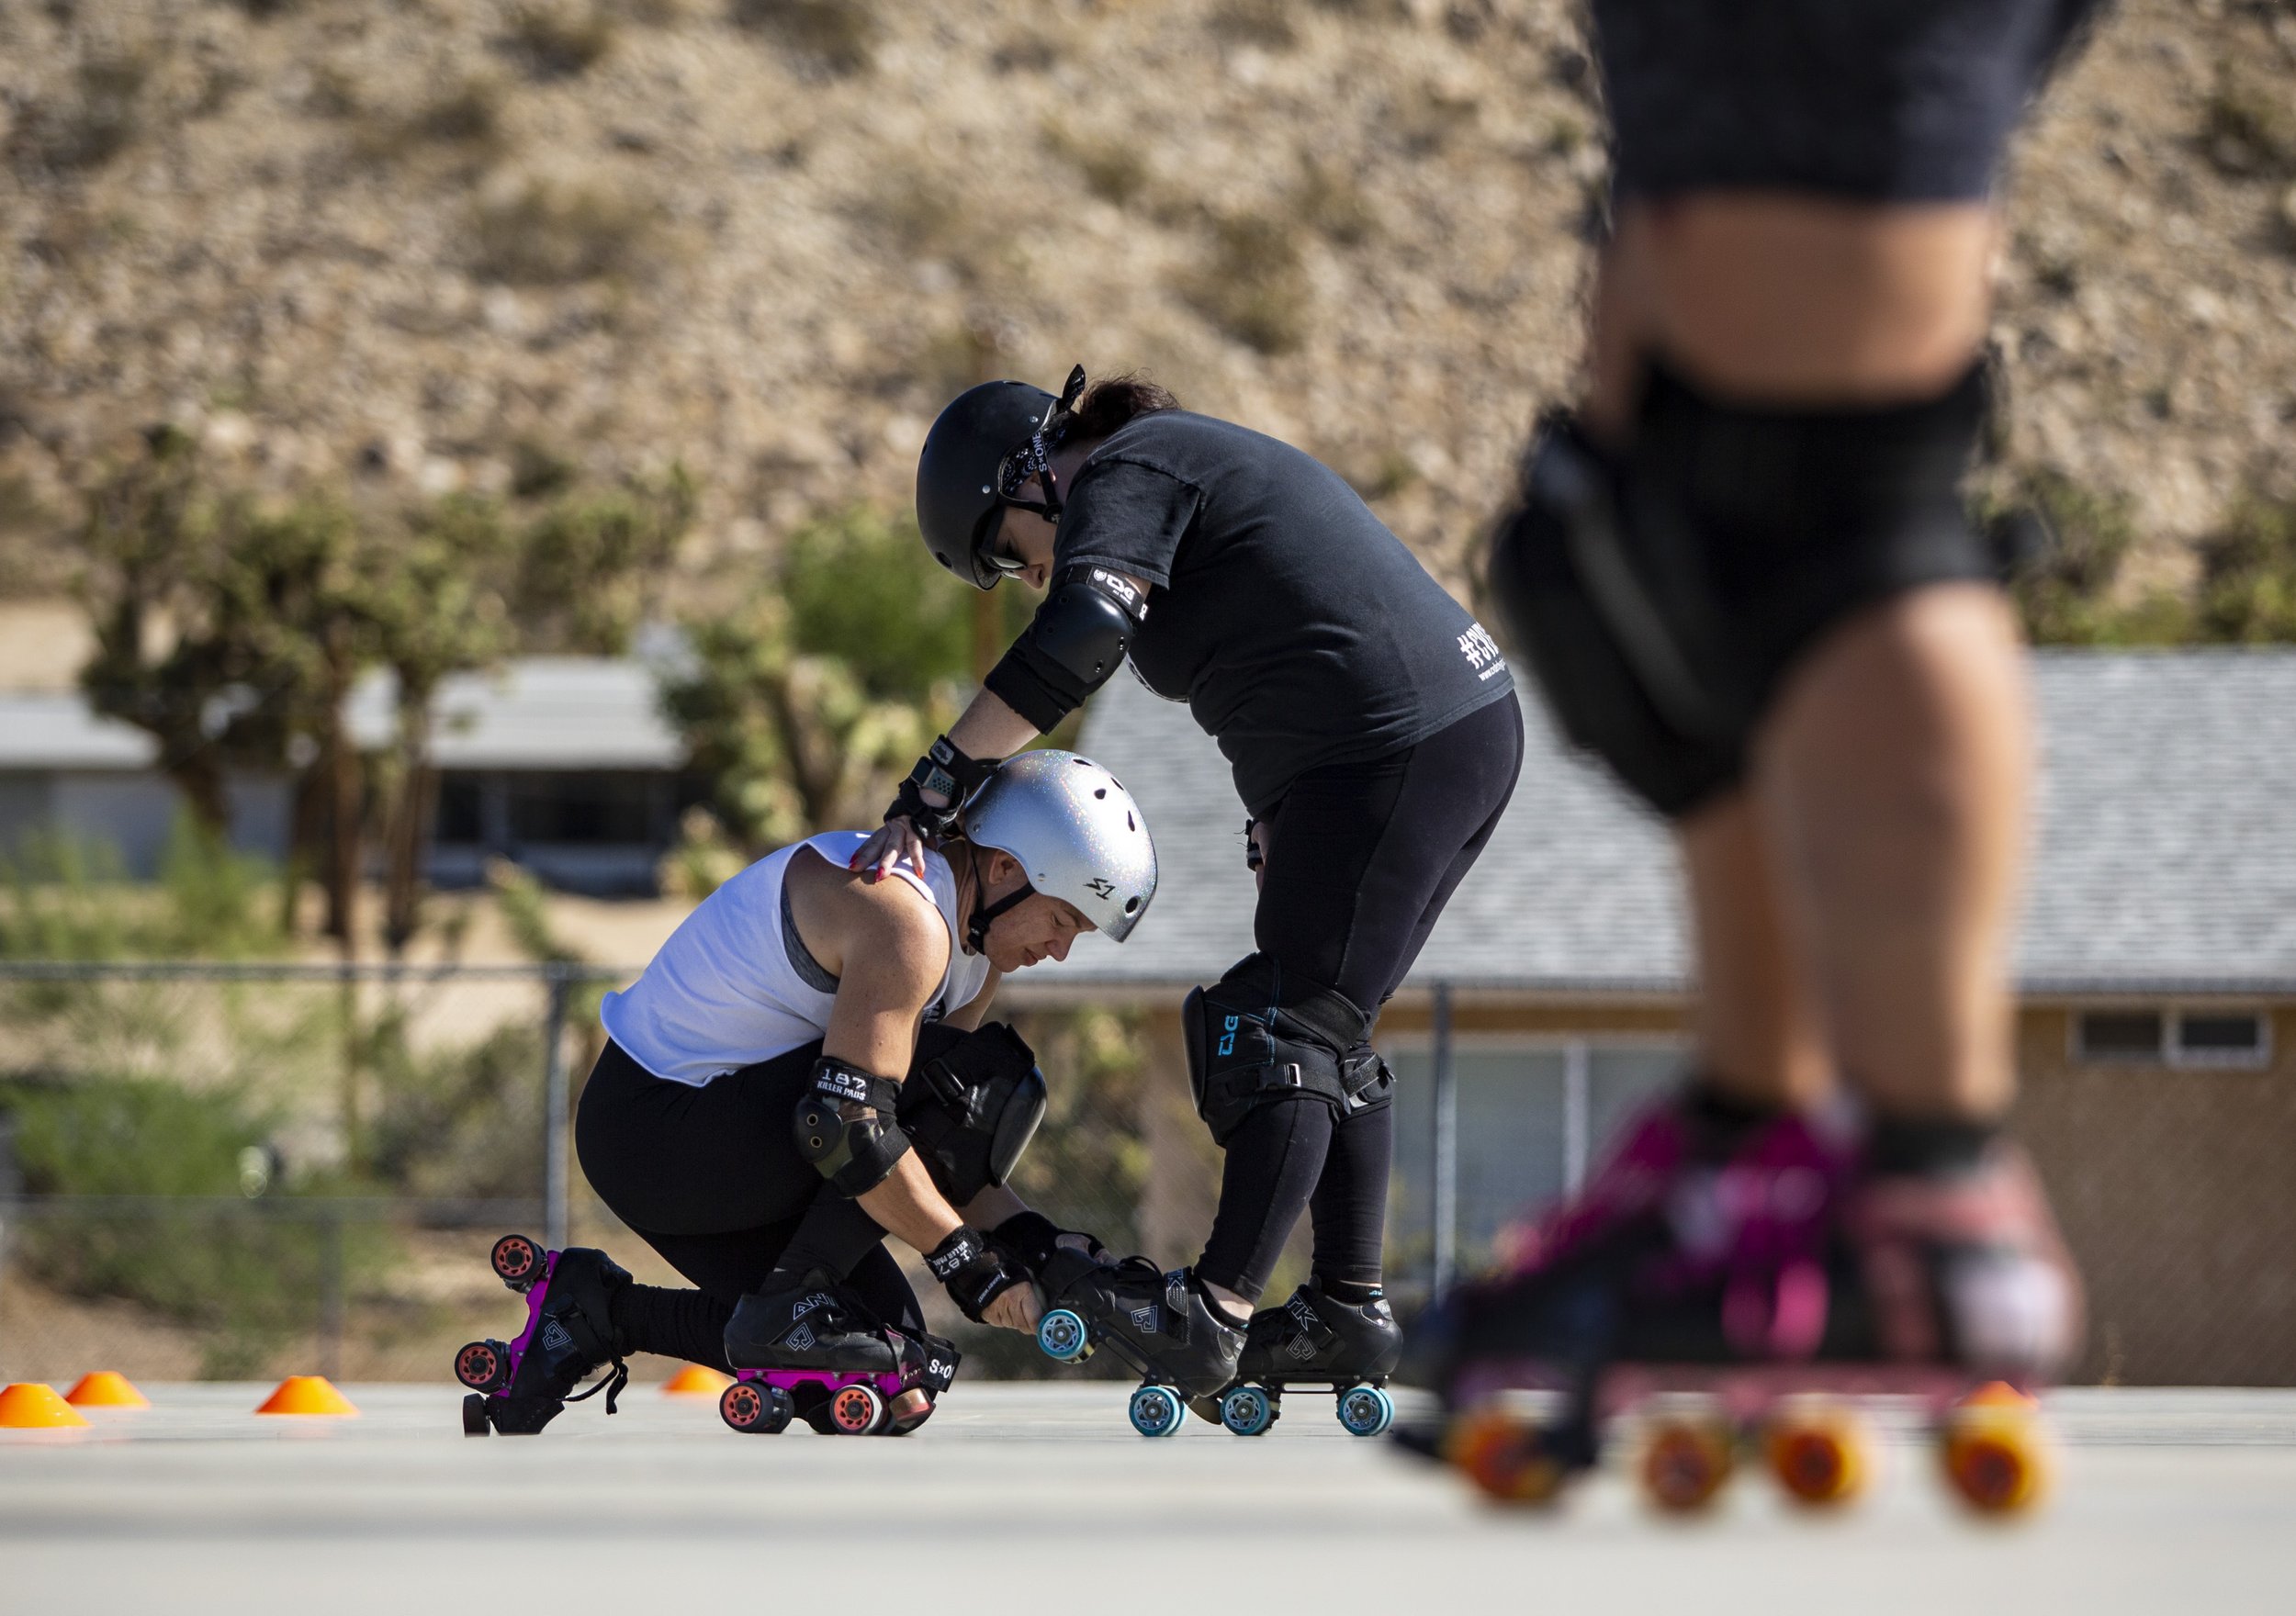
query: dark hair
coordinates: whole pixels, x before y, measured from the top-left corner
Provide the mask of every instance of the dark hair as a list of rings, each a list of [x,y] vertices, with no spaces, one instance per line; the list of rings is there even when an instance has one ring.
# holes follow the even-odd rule
[[[1105,438],[1141,415],[1179,409],[1179,402],[1168,390],[1137,374],[1127,374],[1096,383],[1088,389],[1069,416],[1061,433],[1062,442],[1080,442]]]

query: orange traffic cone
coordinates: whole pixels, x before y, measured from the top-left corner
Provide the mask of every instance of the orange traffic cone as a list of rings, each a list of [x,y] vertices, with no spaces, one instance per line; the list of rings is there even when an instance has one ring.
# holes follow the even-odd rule
[[[668,1395],[716,1397],[731,1381],[731,1377],[703,1365],[690,1364],[681,1370],[663,1385],[663,1392]]]
[[[259,1415],[332,1416],[356,1417],[360,1411],[322,1375],[289,1375],[255,1411]]]
[[[124,1376],[116,1372],[106,1370],[85,1374],[66,1395],[64,1400],[74,1407],[132,1409],[145,1409],[151,1407],[150,1400]]]
[[[85,1427],[89,1422],[44,1383],[14,1383],[0,1391],[0,1429],[48,1429]]]

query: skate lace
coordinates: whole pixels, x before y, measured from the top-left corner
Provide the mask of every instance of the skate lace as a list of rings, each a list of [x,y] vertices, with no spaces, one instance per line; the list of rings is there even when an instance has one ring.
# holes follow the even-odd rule
[[[563,1401],[568,1404],[587,1399],[604,1390],[606,1413],[611,1416],[617,1412],[617,1397],[629,1381],[630,1372],[625,1361],[618,1355],[613,1358],[611,1371],[582,1391],[567,1396]]]

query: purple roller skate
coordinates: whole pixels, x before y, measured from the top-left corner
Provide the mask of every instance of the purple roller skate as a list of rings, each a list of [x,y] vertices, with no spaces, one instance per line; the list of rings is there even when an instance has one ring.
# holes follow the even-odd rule
[[[456,1375],[469,1390],[462,1407],[467,1435],[537,1433],[569,1403],[604,1392],[610,1415],[629,1375],[610,1317],[611,1296],[631,1283],[630,1275],[599,1251],[580,1247],[550,1253],[527,1236],[507,1235],[497,1240],[490,1253],[493,1270],[508,1287],[525,1296],[529,1311],[524,1330],[509,1343],[490,1339],[468,1343],[456,1353]],[[582,1393],[573,1391],[586,1375],[610,1362],[612,1371]]]
[[[769,1288],[743,1298],[726,1331],[726,1351],[737,1378],[720,1397],[720,1416],[731,1429],[748,1434],[776,1434],[800,1418],[823,1435],[906,1434],[931,1414],[931,1401],[951,1384],[962,1357],[952,1342],[882,1325],[843,1287],[816,1269],[793,1283],[785,1273],[769,1278]],[[895,1400],[909,1390],[923,1390],[929,1402],[924,1411],[896,1418],[891,1410]]]

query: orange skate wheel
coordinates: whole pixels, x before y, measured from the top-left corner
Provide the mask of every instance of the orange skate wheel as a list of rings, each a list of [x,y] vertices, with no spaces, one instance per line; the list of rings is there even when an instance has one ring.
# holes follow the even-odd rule
[[[1538,1426],[1527,1420],[1497,1408],[1465,1413],[1453,1422],[1446,1442],[1446,1456],[1489,1499],[1513,1505],[1545,1505],[1557,1499],[1564,1476],[1559,1463],[1543,1451]]]
[[[1729,1478],[1735,1461],[1733,1432],[1726,1423],[1714,1417],[1676,1415],[1652,1420],[1642,1445],[1638,1472],[1645,1493],[1656,1507],[1672,1513],[1692,1513],[1709,1506]]]
[[[1975,1406],[1958,1408],[1949,1417],[1942,1433],[1941,1457],[1948,1482],[1964,1502],[1982,1514],[2008,1515],[2031,1508],[2045,1492],[2049,1477],[2048,1455],[2037,1420],[2026,1410],[1998,1407]]]
[[[1795,1501],[1816,1508],[1848,1504],[1863,1490],[1870,1475],[1871,1440],[1862,1422],[1851,1409],[1829,1407],[1779,1413],[1768,1422],[1764,1434],[1765,1459],[1779,1483]]]

